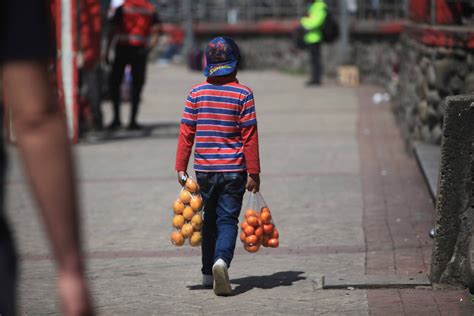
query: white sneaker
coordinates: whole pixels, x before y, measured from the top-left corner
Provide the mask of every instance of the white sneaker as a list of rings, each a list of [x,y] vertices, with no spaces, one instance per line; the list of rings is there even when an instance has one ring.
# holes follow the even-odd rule
[[[227,265],[224,260],[218,259],[213,266],[213,267],[214,289],[215,294],[221,296],[227,296],[232,294],[232,290],[229,279]]]
[[[206,288],[213,288],[213,276],[211,275],[207,275],[203,274],[202,282],[202,286]]]

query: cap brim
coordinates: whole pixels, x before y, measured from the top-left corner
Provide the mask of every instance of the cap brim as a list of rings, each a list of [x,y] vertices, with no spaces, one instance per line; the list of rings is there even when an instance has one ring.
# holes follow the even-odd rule
[[[215,64],[208,64],[203,71],[204,75],[204,76],[209,77],[219,76],[223,76],[231,74],[236,69],[237,65],[237,61],[233,61],[231,62]]]

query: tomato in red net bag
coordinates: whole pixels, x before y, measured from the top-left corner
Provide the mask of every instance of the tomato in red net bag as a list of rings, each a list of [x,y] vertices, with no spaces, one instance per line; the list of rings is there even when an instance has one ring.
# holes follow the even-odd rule
[[[179,193],[177,198],[172,205],[173,211],[172,226],[174,229],[171,234],[170,239],[172,244],[176,246],[183,246],[187,238],[192,248],[201,245],[202,239],[202,235],[201,231],[203,222],[202,213],[203,200],[199,190],[199,186],[195,180],[188,176],[184,180],[184,184]]]
[[[246,206],[241,224],[241,228],[240,239],[243,244],[246,251],[253,253],[258,251],[261,246],[276,248],[279,246],[279,233],[275,225],[269,208],[260,193],[250,193],[248,202]]]

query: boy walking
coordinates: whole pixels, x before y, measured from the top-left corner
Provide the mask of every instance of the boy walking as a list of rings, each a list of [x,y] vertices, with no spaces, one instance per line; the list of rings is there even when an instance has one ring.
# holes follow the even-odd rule
[[[233,258],[238,230],[238,221],[245,189],[258,193],[260,182],[259,175],[260,171],[257,122],[252,89],[240,84],[236,77],[240,55],[238,47],[232,39],[225,37],[217,37],[210,42],[206,50],[207,66],[204,71],[206,81],[193,87],[188,95],[180,129],[176,159],[176,167],[179,183],[185,174],[194,141],[196,142],[194,168],[204,202],[204,214],[202,250],[202,263],[203,287],[213,287],[216,295],[230,295],[232,291],[228,275],[228,269]]]

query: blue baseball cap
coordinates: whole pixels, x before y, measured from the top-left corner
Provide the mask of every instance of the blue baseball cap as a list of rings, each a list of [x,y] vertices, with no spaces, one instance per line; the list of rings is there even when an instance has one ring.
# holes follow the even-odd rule
[[[235,71],[237,66],[240,55],[239,49],[237,45],[231,38],[225,37],[216,37],[210,41],[206,49],[206,60],[207,64],[203,72],[206,77],[223,76],[230,74]]]

